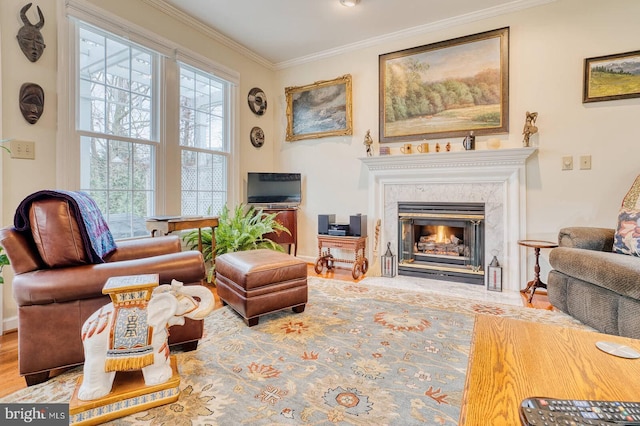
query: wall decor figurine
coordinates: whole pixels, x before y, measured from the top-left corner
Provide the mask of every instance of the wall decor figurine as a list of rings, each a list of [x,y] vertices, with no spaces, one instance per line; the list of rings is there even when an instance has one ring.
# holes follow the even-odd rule
[[[371,147],[373,143],[373,140],[370,135],[370,130],[367,130],[366,134],[365,135],[364,142],[363,142],[366,147],[366,152],[367,156],[372,156],[372,149]]]
[[[20,14],[21,19],[24,25],[18,30],[17,39],[22,51],[31,62],[36,62],[41,56],[46,46],[42,35],[40,29],[44,26],[45,20],[41,10],[37,5],[37,10],[39,17],[38,23],[32,24],[26,14],[33,3],[29,3],[21,9]]]
[[[19,97],[19,103],[20,109],[25,120],[31,124],[35,124],[42,115],[44,107],[44,91],[40,85],[33,83],[24,83],[21,87]]]
[[[523,130],[524,139],[523,140],[523,147],[529,147],[530,143],[530,136],[538,132],[538,128],[534,125],[537,119],[538,113],[536,112],[530,113],[528,110],[526,113],[526,119],[525,124]]]
[[[251,142],[254,147],[259,148],[263,146],[265,140],[265,136],[264,132],[261,128],[256,126],[252,128],[250,134],[250,138]]]
[[[267,101],[265,93],[259,88],[252,88],[249,93],[247,98],[249,107],[254,114],[259,115],[263,115],[267,108]]]

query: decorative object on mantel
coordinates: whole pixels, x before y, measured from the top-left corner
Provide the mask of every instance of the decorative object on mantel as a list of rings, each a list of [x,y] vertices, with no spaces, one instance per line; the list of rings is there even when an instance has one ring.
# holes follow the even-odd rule
[[[498,250],[492,250],[493,259],[488,266],[487,271],[488,278],[487,279],[487,289],[493,291],[502,291],[502,268],[497,258]]]
[[[20,87],[19,102],[19,106],[22,114],[26,121],[34,125],[42,115],[44,107],[44,92],[42,87],[34,83],[25,83]]]
[[[250,138],[251,142],[254,147],[259,148],[263,146],[265,138],[264,131],[259,127],[253,127],[251,130],[250,134]]]
[[[380,146],[379,149],[379,155],[382,156],[386,155],[390,155],[390,147],[386,146]]]
[[[373,143],[373,140],[370,135],[370,131],[369,128],[366,132],[364,140],[364,142],[363,142],[366,147],[366,152],[367,156],[372,156],[372,149],[371,147]]]
[[[490,138],[487,142],[487,147],[490,149],[499,149],[501,144],[501,143],[500,139],[496,138]]]
[[[408,143],[405,143],[400,149],[400,151],[404,154],[412,154],[412,144]]]
[[[538,113],[536,112],[530,113],[528,110],[526,113],[526,119],[525,124],[523,130],[524,139],[523,140],[523,147],[530,147],[530,136],[538,132],[538,128],[534,125],[537,119]]]
[[[388,242],[387,249],[385,253],[381,258],[382,269],[381,271],[383,277],[395,277],[397,269],[396,268],[396,256],[392,253],[390,247],[392,242]]]
[[[450,142],[447,142],[446,146],[445,147],[446,151],[449,152],[451,151],[451,146]]]
[[[41,10],[38,5],[37,10],[39,17],[39,21],[34,26],[26,15],[26,13],[33,3],[29,3],[20,10],[20,17],[24,25],[19,30],[17,36],[18,43],[22,51],[29,61],[36,62],[41,56],[46,46],[42,35],[40,29],[44,26],[45,20]]]
[[[440,152],[440,144],[438,143],[436,143],[436,147],[435,148],[436,152]]]
[[[426,141],[422,143],[417,145],[417,151],[421,153],[428,153],[429,151],[429,145]]]
[[[463,146],[465,150],[475,150],[475,137],[473,133],[473,131],[472,131],[464,138],[463,142]],[[449,151],[449,149],[446,150]]]
[[[249,107],[253,113],[260,116],[264,114],[266,110],[267,106],[267,101],[265,93],[259,88],[253,88],[249,91],[248,98],[248,103]]]

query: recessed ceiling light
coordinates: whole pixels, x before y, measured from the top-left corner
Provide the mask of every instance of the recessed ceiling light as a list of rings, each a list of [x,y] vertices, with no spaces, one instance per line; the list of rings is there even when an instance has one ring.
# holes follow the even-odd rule
[[[357,5],[360,1],[361,0],[340,0],[340,3],[344,6],[349,7],[353,7]]]

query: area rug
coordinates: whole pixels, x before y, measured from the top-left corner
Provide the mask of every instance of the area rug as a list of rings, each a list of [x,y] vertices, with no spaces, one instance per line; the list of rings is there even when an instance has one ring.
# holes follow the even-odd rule
[[[367,285],[365,281],[352,283],[309,277],[309,300],[305,312],[298,314],[288,310],[261,317],[259,325],[250,328],[228,307],[216,310],[205,321],[205,334],[196,351],[176,354],[181,380],[181,393],[177,402],[112,421],[116,425],[408,425],[456,425],[458,421],[475,315],[492,315],[580,328],[585,327],[563,313],[384,287]],[[76,368],[45,383],[22,390],[0,400],[0,402],[69,402],[81,369]]]

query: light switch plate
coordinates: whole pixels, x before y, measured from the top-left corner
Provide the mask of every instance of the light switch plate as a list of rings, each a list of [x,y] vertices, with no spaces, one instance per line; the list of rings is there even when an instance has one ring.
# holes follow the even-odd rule
[[[584,156],[580,156],[580,169],[583,170],[587,170],[591,169],[591,156],[589,155],[582,155]]]
[[[572,170],[573,168],[573,157],[571,156],[565,156],[563,157],[562,158],[562,170]]]
[[[11,158],[18,159],[35,159],[35,143],[32,141],[16,140],[12,140],[10,144]]]

